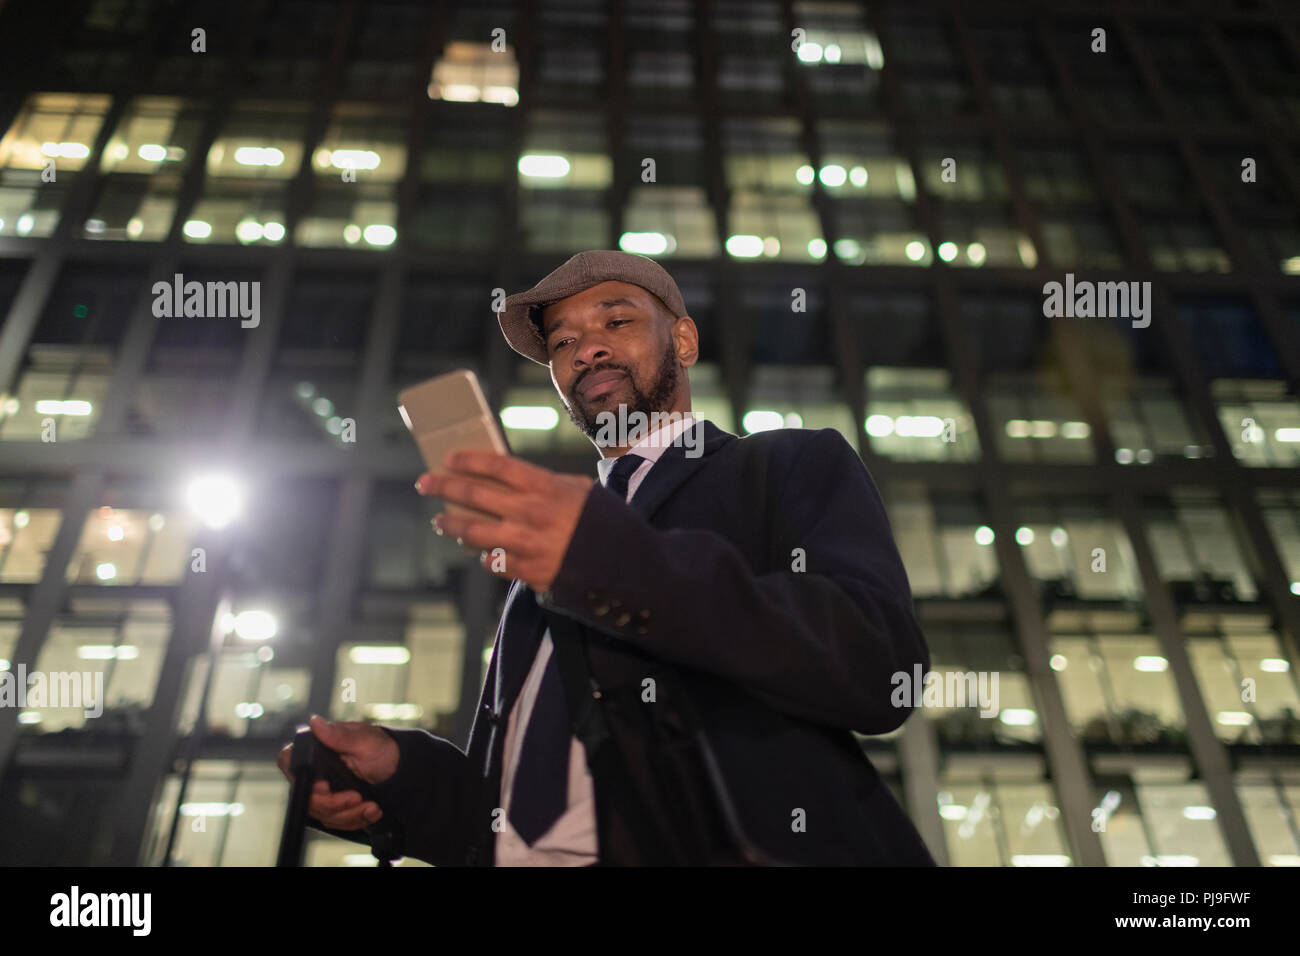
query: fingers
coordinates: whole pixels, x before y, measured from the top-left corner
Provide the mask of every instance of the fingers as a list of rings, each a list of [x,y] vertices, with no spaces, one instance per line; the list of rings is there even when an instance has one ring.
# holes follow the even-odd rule
[[[448,470],[494,479],[506,485],[521,491],[536,487],[538,482],[553,473],[515,456],[479,449],[461,449],[450,453],[444,459],[443,466]]]
[[[346,830],[358,829],[369,825],[382,818],[382,812],[374,802],[362,802],[359,794],[355,791],[347,791],[327,797],[313,796],[309,810],[310,814],[325,826],[333,829]],[[349,798],[341,807],[339,798]]]
[[[515,523],[486,521],[469,516],[440,512],[433,518],[435,530],[439,533],[457,539],[464,548],[475,550],[492,550],[499,547],[511,554],[530,554],[533,549],[529,529]]]
[[[519,492],[523,489],[508,488],[495,481],[463,475],[451,475],[439,473],[426,473],[421,475],[418,487],[421,494],[430,495],[506,519],[523,519],[530,513],[530,503]]]

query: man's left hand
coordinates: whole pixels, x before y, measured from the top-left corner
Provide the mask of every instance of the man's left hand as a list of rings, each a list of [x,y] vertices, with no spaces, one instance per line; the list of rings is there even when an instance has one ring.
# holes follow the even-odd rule
[[[550,471],[516,457],[483,450],[465,449],[449,453],[444,460],[445,474],[423,473],[415,484],[418,491],[501,517],[499,521],[441,512],[431,522],[438,533],[453,536],[466,550],[480,550],[480,563],[491,573],[506,579],[519,579],[539,593],[548,591],[557,575],[595,479]],[[504,562],[492,552],[502,548]]]

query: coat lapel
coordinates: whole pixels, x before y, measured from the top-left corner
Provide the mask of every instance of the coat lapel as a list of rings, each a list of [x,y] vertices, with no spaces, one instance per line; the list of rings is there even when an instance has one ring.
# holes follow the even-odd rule
[[[508,593],[503,612],[501,629],[497,637],[500,656],[495,693],[495,709],[502,714],[512,707],[535,657],[545,630],[545,618],[532,590],[519,580],[514,580]],[[629,504],[648,521],[676,490],[701,467],[710,455],[736,436],[703,419],[697,419],[693,428],[703,429],[703,441],[692,445],[698,453],[690,458],[680,436],[676,443],[666,448],[638,487]]]

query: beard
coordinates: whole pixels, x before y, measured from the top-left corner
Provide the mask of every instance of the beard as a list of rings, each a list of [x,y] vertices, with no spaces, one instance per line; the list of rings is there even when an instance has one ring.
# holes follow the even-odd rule
[[[632,401],[619,404],[627,406],[626,414],[641,412],[649,419],[652,413],[666,411],[677,390],[681,367],[678,361],[670,339],[666,345],[648,391],[642,391],[637,384],[634,370],[624,367],[608,365],[592,370],[589,375],[600,371],[616,369],[624,372],[632,394]],[[570,420],[594,443],[602,426],[598,416],[618,413],[618,405],[611,408],[592,408],[575,392],[570,402],[565,403]]]

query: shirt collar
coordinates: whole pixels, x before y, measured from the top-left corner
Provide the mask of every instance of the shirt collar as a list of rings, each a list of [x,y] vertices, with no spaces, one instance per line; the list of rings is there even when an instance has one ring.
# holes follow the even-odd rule
[[[636,454],[654,463],[661,455],[685,429],[695,423],[694,416],[689,412],[683,412],[681,417],[664,425],[642,438],[638,443],[628,450],[627,454]],[[620,456],[600,457],[597,463],[597,468],[600,481],[604,484]]]

